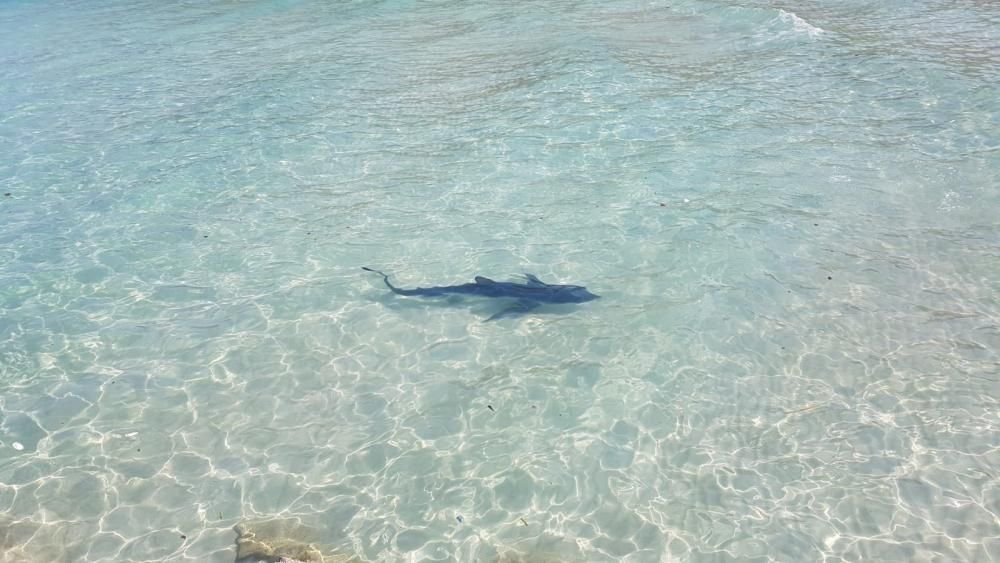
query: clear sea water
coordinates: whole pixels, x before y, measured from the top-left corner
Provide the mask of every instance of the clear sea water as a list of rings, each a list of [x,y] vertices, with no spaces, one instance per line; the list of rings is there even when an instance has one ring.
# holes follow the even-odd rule
[[[292,536],[358,561],[990,561],[1000,553],[1000,3],[979,0],[837,1],[706,0],[330,2],[68,0],[0,3],[0,561],[234,561],[237,524],[276,517]],[[423,301],[393,296],[363,265],[385,269],[403,287],[462,283],[479,274],[503,280],[528,271],[549,282],[580,283],[604,297],[598,301],[486,323],[496,307],[482,302]]]

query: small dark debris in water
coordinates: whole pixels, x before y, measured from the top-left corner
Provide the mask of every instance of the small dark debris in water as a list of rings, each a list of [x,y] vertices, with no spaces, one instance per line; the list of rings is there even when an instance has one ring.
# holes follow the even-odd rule
[[[535,405],[531,405],[532,410],[533,409],[537,409],[537,406]]]
[[[487,407],[490,411],[495,413],[496,412],[495,408],[491,405],[487,405]]]
[[[660,202],[659,205],[661,207],[666,207],[666,203],[662,202]]]
[[[829,280],[832,280],[832,276],[827,276],[828,281]]]
[[[182,533],[180,537],[182,540],[186,540],[187,538],[187,536],[183,534]]]
[[[141,448],[137,448],[136,452],[137,450],[137,452],[141,452]]]
[[[311,235],[311,232],[308,232],[305,234],[310,235]]]
[[[459,523],[463,523],[464,521],[463,517],[461,515],[457,515],[456,518],[457,522]]]
[[[525,526],[528,526],[528,524],[524,518],[520,518],[520,522]]]
[[[11,193],[9,192],[7,192],[5,193],[4,194],[5,197],[10,197],[11,195]]]
[[[208,238],[208,235],[203,235],[203,238]]]
[[[812,224],[815,226],[819,226],[819,224],[817,223]]]

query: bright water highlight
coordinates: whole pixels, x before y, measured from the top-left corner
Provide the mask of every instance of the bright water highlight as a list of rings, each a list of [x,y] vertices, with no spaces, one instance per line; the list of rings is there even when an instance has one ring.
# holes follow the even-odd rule
[[[1000,4],[970,0],[895,2],[640,1],[580,2],[96,2],[0,3],[0,561],[234,561],[237,535],[272,546],[288,539],[337,557],[368,561],[486,561],[540,558],[569,561],[983,561],[1000,559],[1000,87]],[[409,288],[534,273],[547,282],[582,284],[603,298],[564,312],[482,323],[494,311],[470,304],[396,299],[363,265],[384,269]]]

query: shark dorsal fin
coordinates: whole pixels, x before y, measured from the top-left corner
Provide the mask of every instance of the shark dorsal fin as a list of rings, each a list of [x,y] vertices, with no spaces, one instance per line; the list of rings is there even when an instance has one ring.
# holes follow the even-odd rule
[[[480,285],[489,285],[497,283],[495,281],[485,277],[479,276],[474,277],[476,283]]]
[[[546,284],[540,280],[534,275],[529,273],[525,273],[524,276],[529,281],[527,285],[532,286],[546,286]]]

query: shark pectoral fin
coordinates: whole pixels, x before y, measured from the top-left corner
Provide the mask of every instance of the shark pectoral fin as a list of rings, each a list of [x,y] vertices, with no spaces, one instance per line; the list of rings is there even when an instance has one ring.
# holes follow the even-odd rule
[[[489,285],[497,283],[493,280],[485,277],[480,276],[476,276],[474,279],[477,284],[482,285]]]
[[[518,300],[508,307],[496,313],[487,319],[486,322],[492,321],[507,316],[514,316],[526,313],[540,306],[541,303],[529,300]]]

